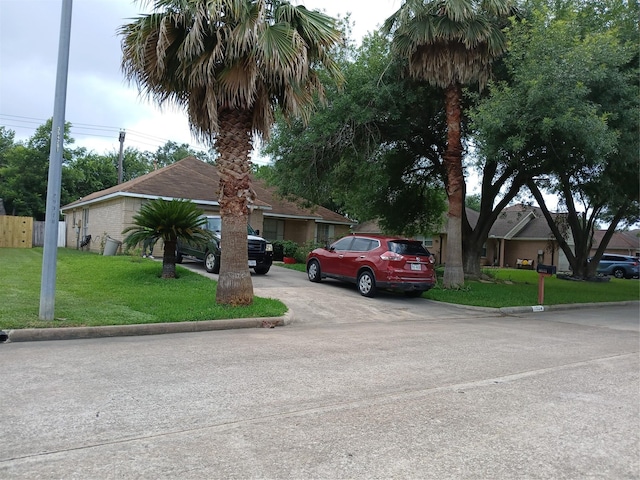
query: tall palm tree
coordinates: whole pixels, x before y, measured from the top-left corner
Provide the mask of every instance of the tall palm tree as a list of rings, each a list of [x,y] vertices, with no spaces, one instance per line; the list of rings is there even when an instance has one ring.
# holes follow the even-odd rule
[[[287,116],[296,114],[308,119],[315,95],[324,96],[318,70],[323,67],[336,79],[342,78],[337,65],[330,55],[330,49],[342,39],[332,17],[280,0],[153,0],[153,13],[141,16],[121,28],[123,56],[122,67],[126,77],[137,84],[141,90],[158,103],[172,102],[186,109],[193,134],[216,148],[220,156],[217,162],[220,178],[220,208],[222,220],[221,267],[216,299],[217,303],[231,305],[245,305],[253,302],[253,290],[248,265],[246,237],[249,206],[254,196],[250,180],[250,156],[255,135],[267,138],[274,120],[274,113],[277,107]]]
[[[512,0],[408,0],[386,21],[383,27],[389,33],[393,32],[393,45],[397,54],[408,60],[409,75],[444,89],[447,130],[447,145],[443,158],[447,179],[446,184],[449,203],[445,274],[443,283],[446,288],[454,288],[464,284],[462,245],[462,218],[465,194],[465,184],[462,163],[461,121],[462,115],[462,86],[478,83],[481,89],[485,86],[490,76],[492,62],[506,51],[506,40],[502,30],[506,17],[514,13]]]
[[[134,247],[138,244],[148,239],[153,243],[162,238],[164,244],[162,278],[176,278],[176,258],[175,254],[178,239],[187,241],[206,242],[211,238],[211,233],[202,227],[206,224],[206,217],[202,217],[204,212],[192,202],[187,200],[169,200],[157,199],[144,204],[138,213],[133,217],[134,225],[126,228],[122,233],[127,235],[123,242],[130,247]]]

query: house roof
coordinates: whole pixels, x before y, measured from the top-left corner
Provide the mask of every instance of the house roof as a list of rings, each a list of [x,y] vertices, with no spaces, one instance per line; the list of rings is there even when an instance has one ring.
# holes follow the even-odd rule
[[[306,206],[306,203],[301,199],[293,198],[290,200],[279,195],[261,179],[253,178],[252,185],[257,197],[266,200],[271,206],[271,210],[264,213],[264,217],[279,217],[307,219],[311,219],[320,222],[339,224],[352,225],[356,223],[339,214],[319,205]]]
[[[62,211],[82,205],[89,204],[120,196],[132,196],[145,198],[190,199],[197,203],[213,205],[218,205],[219,177],[216,168],[194,157],[190,156],[173,164],[104,190],[92,193],[76,201],[62,207]],[[263,200],[258,200],[255,206],[264,207],[270,207]]]
[[[552,238],[552,233],[540,208],[535,206],[530,206],[519,204],[505,208],[498,216],[489,233],[489,237],[511,239],[547,239]]]
[[[640,230],[636,230],[632,231],[615,232],[607,245],[607,250],[627,250],[635,252],[640,251]],[[596,230],[594,233],[594,238],[593,249],[597,248],[600,244],[607,230]]]
[[[521,205],[515,205],[506,208],[499,214],[489,233],[489,238],[520,239],[525,239],[529,240],[536,239],[548,239],[553,236],[549,228],[540,208],[531,206]],[[360,233],[366,232],[371,233],[378,233],[382,232],[376,220],[364,222],[353,229]],[[466,207],[466,212],[467,218],[471,226],[475,228],[479,218],[479,212]],[[440,233],[446,233],[446,227]]]
[[[127,196],[142,198],[189,199],[198,204],[211,205],[219,205],[219,175],[216,167],[191,156],[170,165],[110,188],[90,194],[62,207],[63,212],[77,207],[100,202],[113,198]],[[320,206],[306,208],[300,204],[278,197],[273,188],[267,186],[263,180],[254,178],[252,179],[256,197],[253,204],[254,208],[265,210],[266,216],[273,216],[316,220],[316,222],[325,222],[352,225],[352,221],[345,217]]]

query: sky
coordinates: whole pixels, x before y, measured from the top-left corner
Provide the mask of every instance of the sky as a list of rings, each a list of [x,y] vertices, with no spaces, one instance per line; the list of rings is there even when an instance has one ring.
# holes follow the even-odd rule
[[[72,124],[71,135],[76,141],[75,145],[103,154],[119,150],[119,131],[125,130],[125,146],[153,152],[170,140],[180,144],[186,143],[196,150],[206,150],[190,134],[186,114],[174,107],[159,108],[139,94],[137,87],[126,82],[120,68],[121,60],[120,39],[116,32],[119,27],[143,12],[147,2],[134,2],[130,0],[73,0],[65,119]],[[18,140],[25,140],[53,114],[62,0],[0,0],[0,125],[14,131]],[[324,11],[333,17],[343,17],[349,12],[354,25],[353,36],[357,43],[368,32],[374,30],[401,5],[400,0],[293,0],[292,3]],[[267,159],[255,159],[261,164]]]

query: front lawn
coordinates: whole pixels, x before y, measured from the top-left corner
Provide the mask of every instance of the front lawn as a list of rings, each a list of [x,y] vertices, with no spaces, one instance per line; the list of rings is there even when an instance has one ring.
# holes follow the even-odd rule
[[[441,278],[437,287],[427,292],[422,296],[433,300],[466,305],[500,308],[505,307],[538,305],[538,283],[539,277],[536,271],[528,270],[503,269],[485,270],[492,278],[487,281],[468,281],[461,290],[446,290],[441,288]],[[609,281],[599,282],[576,281],[559,279],[555,276],[545,277],[544,284],[544,305],[550,305],[628,301],[640,301],[640,282],[636,279],[630,279],[626,280],[613,278]]]
[[[177,265],[178,280],[161,279],[162,262],[130,256],[107,256],[67,249],[58,249],[55,309],[55,319],[49,323],[38,320],[43,248],[23,249],[2,248],[0,254],[0,329],[47,327],[116,325],[282,316],[288,308],[278,300],[255,297],[252,305],[245,307],[230,307],[220,306],[215,303],[215,293],[217,282]]]

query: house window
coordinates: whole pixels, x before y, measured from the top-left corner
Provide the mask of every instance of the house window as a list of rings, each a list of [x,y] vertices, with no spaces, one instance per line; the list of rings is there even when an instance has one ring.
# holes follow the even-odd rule
[[[487,246],[486,242],[485,242],[482,247],[482,250],[481,257],[485,257],[486,259],[487,253]]]
[[[425,247],[429,248],[433,247],[433,237],[425,237],[423,241],[423,243]]]
[[[316,242],[323,244],[328,244],[334,238],[335,234],[335,226],[327,224],[316,224]]]
[[[263,234],[264,238],[272,241],[279,240],[284,240],[284,233],[285,221],[283,220],[265,218],[263,224],[264,231]]]

